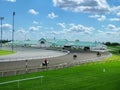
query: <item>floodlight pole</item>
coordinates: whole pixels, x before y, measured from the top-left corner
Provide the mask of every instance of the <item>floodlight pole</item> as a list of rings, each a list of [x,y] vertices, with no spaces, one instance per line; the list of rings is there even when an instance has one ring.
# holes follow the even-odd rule
[[[15,12],[13,12],[13,18],[12,25],[13,23],[12,35],[12,53],[14,50],[14,45],[13,47],[14,37],[14,20]]]
[[[3,34],[2,29],[2,21],[4,18],[5,17],[0,17],[1,23],[1,49],[2,47],[2,32]]]

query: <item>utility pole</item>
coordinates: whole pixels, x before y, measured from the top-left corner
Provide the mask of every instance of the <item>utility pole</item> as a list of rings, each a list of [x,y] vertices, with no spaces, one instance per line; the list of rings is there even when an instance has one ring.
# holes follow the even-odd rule
[[[2,32],[3,34],[2,29],[2,20],[4,20],[4,17],[0,17],[1,23],[1,43],[0,41],[1,45],[1,49],[2,47]]]
[[[12,22],[13,26],[11,27],[13,27],[12,32],[12,53],[14,50],[14,44],[13,46],[14,40],[14,20],[15,12],[13,12],[13,18]]]

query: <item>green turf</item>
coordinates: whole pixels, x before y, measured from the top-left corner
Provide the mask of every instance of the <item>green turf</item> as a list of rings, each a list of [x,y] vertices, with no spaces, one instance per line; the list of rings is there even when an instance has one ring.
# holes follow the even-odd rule
[[[15,80],[24,78],[28,78],[38,76],[44,76],[42,83],[41,84],[41,79],[30,80],[26,81],[20,82],[19,87],[18,89],[17,83],[13,83],[4,85],[0,85],[0,90],[120,90],[120,70],[120,57],[117,53],[117,55],[113,55],[113,56],[104,60],[100,62],[89,63],[72,67],[62,69],[54,70],[45,71],[36,73],[20,75],[15,76],[5,77],[0,78],[0,82],[8,81],[11,80]]]
[[[16,53],[11,51],[6,50],[0,50],[0,56],[11,54],[12,54]]]
[[[108,48],[111,53],[115,54],[120,55],[119,50],[120,52],[120,46],[109,46]]]

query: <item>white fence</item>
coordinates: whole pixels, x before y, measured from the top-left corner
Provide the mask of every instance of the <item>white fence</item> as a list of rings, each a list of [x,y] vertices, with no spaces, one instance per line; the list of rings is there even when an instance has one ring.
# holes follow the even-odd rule
[[[100,61],[104,58],[109,57],[113,54],[109,54],[109,55],[102,56],[90,59],[78,61],[76,60],[73,61],[68,63],[64,63],[56,65],[44,67],[38,67],[28,68],[26,63],[26,67],[21,69],[11,70],[4,71],[0,71],[0,77],[2,77],[16,75],[28,73],[36,72],[46,70],[47,70],[51,69],[49,70],[54,69],[63,68],[76,65],[83,64],[89,62],[93,62]]]
[[[18,89],[20,86],[20,82],[23,81],[31,80],[41,78],[41,85],[42,83],[42,78],[45,76],[38,76],[36,77],[28,78],[15,80],[5,82],[1,82],[0,85],[9,84],[9,83],[13,83],[17,82]]]

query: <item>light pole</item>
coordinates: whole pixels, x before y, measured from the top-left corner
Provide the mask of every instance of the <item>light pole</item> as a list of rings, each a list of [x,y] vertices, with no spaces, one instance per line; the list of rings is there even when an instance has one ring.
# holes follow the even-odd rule
[[[4,18],[5,17],[0,17],[1,23],[1,49],[2,47],[2,21]]]
[[[13,12],[13,18],[12,25],[13,23],[12,35],[12,53],[14,49],[13,43],[14,41],[14,20],[15,12]]]

